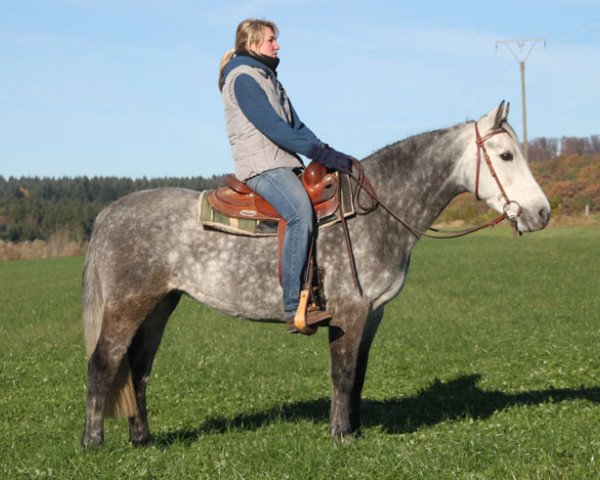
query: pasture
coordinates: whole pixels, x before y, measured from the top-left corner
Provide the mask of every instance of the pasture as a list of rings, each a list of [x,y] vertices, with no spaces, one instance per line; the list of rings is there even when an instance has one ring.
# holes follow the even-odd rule
[[[363,396],[362,437],[343,444],[331,442],[328,433],[330,387],[327,336],[325,330],[312,337],[287,335],[283,326],[255,324],[227,317],[185,298],[171,318],[158,354],[148,392],[149,418],[156,442],[149,448],[134,448],[129,444],[126,420],[107,419],[104,448],[88,451],[79,446],[83,426],[86,377],[79,298],[82,257],[0,263],[0,470],[1,478],[43,478],[152,479],[156,478],[297,479],[593,479],[600,477],[600,355],[600,298],[598,291],[600,228],[554,228],[515,239],[506,226],[464,238],[444,241],[421,240],[414,251],[406,288],[388,307],[373,346]]]

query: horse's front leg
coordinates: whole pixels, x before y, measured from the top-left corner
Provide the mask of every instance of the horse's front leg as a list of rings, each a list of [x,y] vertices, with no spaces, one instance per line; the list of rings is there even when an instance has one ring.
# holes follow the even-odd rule
[[[370,348],[384,313],[384,308],[382,307],[368,315],[359,348],[354,383],[351,393],[350,400],[350,424],[353,432],[357,432],[360,427],[360,417],[361,395],[364,384],[366,373]]]
[[[336,307],[336,312],[329,329],[329,336],[331,363],[331,375],[333,387],[330,416],[330,433],[333,438],[345,437],[354,433],[359,426],[360,395],[364,381],[368,351],[371,342],[363,343],[363,336],[367,322],[369,310],[369,302],[364,299],[353,301],[346,301],[343,306]],[[364,365],[359,365],[359,359],[364,360]],[[366,347],[366,353],[361,346]]]

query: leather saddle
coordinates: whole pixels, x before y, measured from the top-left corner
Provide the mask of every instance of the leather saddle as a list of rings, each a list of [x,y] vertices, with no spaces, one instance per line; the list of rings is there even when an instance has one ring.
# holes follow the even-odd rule
[[[287,223],[267,201],[245,184],[240,181],[233,175],[226,175],[225,180],[226,186],[208,192],[207,200],[213,210],[234,219],[256,220],[257,229],[264,226],[278,235],[278,270],[280,284],[282,279],[282,251]],[[354,214],[351,185],[348,175],[341,176],[338,172],[330,172],[322,165],[312,161],[299,177],[311,201],[318,225],[326,225],[341,221],[345,226],[345,217]],[[315,329],[307,330],[306,316],[308,297],[311,296],[312,308],[316,308],[323,301],[319,294],[320,282],[315,257],[311,245],[307,267],[307,280],[301,295],[299,308],[294,319],[295,328],[302,333],[314,333]]]
[[[225,177],[226,186],[210,192],[208,198],[210,205],[216,210],[227,216],[235,218],[260,220],[277,222],[281,228],[285,223],[283,219],[267,201],[239,180],[232,174]],[[338,193],[340,186],[339,173],[329,173],[326,168],[313,161],[302,173],[300,178],[312,202],[317,221],[333,215],[339,207],[339,197]]]

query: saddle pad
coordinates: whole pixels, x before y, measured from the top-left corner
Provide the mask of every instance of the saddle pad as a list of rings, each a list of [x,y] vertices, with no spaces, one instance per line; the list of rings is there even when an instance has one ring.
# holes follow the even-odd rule
[[[271,220],[259,220],[248,218],[236,218],[228,216],[214,209],[210,204],[208,200],[208,195],[211,191],[201,191],[198,203],[198,221],[206,228],[213,229],[232,234],[258,237],[273,236],[277,236],[277,230],[278,222]],[[354,206],[352,200],[352,187],[347,175],[340,175],[340,181],[341,195],[340,206],[334,213],[318,221],[318,228],[325,227],[335,224],[340,221],[342,216],[347,217],[353,216],[355,212]]]

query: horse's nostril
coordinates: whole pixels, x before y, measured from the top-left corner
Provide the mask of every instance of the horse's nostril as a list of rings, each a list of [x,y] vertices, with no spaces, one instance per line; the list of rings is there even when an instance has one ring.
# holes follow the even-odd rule
[[[546,222],[549,220],[550,216],[550,210],[545,208],[543,208],[539,210],[539,217]]]

